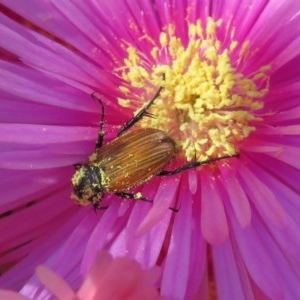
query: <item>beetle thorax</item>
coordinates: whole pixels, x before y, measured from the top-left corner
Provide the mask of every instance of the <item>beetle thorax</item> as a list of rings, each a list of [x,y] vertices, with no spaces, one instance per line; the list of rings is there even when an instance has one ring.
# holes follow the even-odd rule
[[[98,164],[94,163],[88,163],[80,166],[76,171],[72,179],[73,191],[72,198],[79,202],[80,205],[85,205],[92,204],[96,207],[98,207],[100,202],[103,197],[104,191],[107,184],[107,180],[104,169]]]

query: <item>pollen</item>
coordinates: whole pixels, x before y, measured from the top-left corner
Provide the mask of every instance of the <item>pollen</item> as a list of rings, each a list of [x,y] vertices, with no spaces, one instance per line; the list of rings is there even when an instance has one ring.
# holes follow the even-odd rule
[[[80,181],[81,183],[82,178],[84,178],[85,174],[85,172],[83,168],[79,168],[74,174],[71,180],[73,186],[75,186],[79,185]]]
[[[160,94],[148,111],[151,117],[145,117],[139,122],[139,126],[157,128],[162,130],[171,136],[176,142],[187,161],[201,160],[237,154],[239,142],[248,137],[256,128],[257,123],[261,121],[261,111],[263,107],[263,98],[268,92],[270,66],[262,66],[257,71],[245,72],[245,63],[251,55],[251,41],[240,42],[234,39],[234,28],[222,40],[221,37],[225,30],[221,20],[215,21],[209,17],[204,25],[199,21],[193,24],[188,24],[187,36],[183,37],[177,33],[176,27],[170,24],[162,31],[156,45],[153,41],[145,54],[133,46],[127,46],[127,56],[124,62],[124,66],[117,71],[125,84],[119,89],[126,96],[118,101],[120,105],[132,109],[137,113],[152,97],[159,87],[163,87]],[[128,86],[134,87],[134,93],[141,92],[137,95],[131,95]],[[226,43],[222,42],[226,37]]]

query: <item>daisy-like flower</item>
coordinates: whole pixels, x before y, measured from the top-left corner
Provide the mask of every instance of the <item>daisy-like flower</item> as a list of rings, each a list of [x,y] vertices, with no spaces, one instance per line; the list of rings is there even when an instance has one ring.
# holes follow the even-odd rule
[[[157,266],[150,270],[144,271],[138,263],[130,259],[123,257],[113,259],[107,252],[102,252],[97,255],[89,272],[85,280],[77,292],[72,289],[62,278],[52,271],[43,266],[38,266],[36,270],[37,275],[40,280],[51,293],[59,300],[72,300],[79,299],[86,300],[99,299],[103,300],[118,299],[122,300],[129,299],[137,299],[161,300],[165,298],[158,295],[158,291],[154,286],[155,281],[157,280],[159,275]],[[35,299],[33,294],[29,299],[15,292],[0,290],[0,295],[1,299],[10,300]]]
[[[300,282],[299,173],[299,114],[300,4],[296,1],[175,1],[54,1],[32,0],[29,5],[23,1],[2,0],[0,21],[1,93],[1,150],[0,161],[2,186],[0,204],[0,262],[3,274],[0,278],[0,286],[37,299],[52,299],[34,275],[36,265],[44,264],[61,276],[74,290],[78,290],[100,249],[107,249],[113,257],[125,256],[136,259],[145,270],[160,265],[163,272],[157,287],[162,296],[173,299],[296,299],[300,292]],[[167,170],[175,169],[192,161],[220,160],[168,177],[155,177],[135,190],[153,201],[153,205],[142,201],[124,200],[108,193],[102,204],[106,208],[94,212],[91,206],[79,207],[70,199],[73,164],[85,162],[93,151],[98,132],[101,108],[90,96],[95,91],[101,95],[105,110],[105,142],[115,138],[117,130],[146,104],[161,86],[161,92],[143,119],[135,126],[159,128],[176,141],[178,154]],[[168,208],[180,208],[177,213]]]

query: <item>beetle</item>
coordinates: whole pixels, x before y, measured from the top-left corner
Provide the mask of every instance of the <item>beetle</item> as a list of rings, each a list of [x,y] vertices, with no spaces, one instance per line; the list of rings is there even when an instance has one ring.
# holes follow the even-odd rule
[[[74,199],[81,205],[85,205],[92,204],[95,210],[99,208],[102,200],[106,193],[111,193],[123,198],[140,200],[151,202],[153,201],[143,196],[139,193],[131,193],[130,190],[148,181],[155,175],[166,176],[173,175],[192,168],[218,160],[231,157],[233,156],[225,156],[200,162],[192,162],[171,171],[164,170],[177,153],[177,147],[175,141],[163,131],[155,128],[143,128],[127,131],[144,116],[147,115],[147,110],[159,95],[162,89],[161,87],[145,107],[139,111],[139,113],[124,124],[118,132],[116,138],[109,142],[103,145],[103,140],[105,133],[103,129],[104,123],[104,106],[101,100],[95,92],[91,96],[100,103],[102,110],[98,136],[95,152],[90,157],[88,161],[82,164],[75,164],[76,171],[72,178],[73,192],[71,196]]]

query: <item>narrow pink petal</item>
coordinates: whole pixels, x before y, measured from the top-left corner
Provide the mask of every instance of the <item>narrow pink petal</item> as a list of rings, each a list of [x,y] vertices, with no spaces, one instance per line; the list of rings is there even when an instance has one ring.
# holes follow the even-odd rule
[[[262,158],[259,154],[251,158],[256,162],[252,165],[254,172],[259,172],[262,179],[267,185],[271,187],[275,195],[280,199],[280,203],[288,213],[291,218],[300,226],[299,212],[300,210],[300,187],[299,185],[300,171],[292,166],[288,165],[283,162],[267,156]]]
[[[0,299],[7,300],[28,300],[30,299],[18,293],[12,291],[4,290],[1,289],[0,292]]]
[[[292,66],[300,62],[300,57],[295,60],[297,61],[292,61],[285,65],[283,69],[279,71],[272,77],[275,82],[274,83],[268,94],[265,98],[265,106],[264,110],[266,114],[264,118],[266,124],[275,125],[291,125],[290,121],[295,121],[299,119],[299,102],[297,101],[299,97],[299,76]],[[283,76],[282,74],[285,74],[289,76]]]
[[[207,169],[203,169],[201,173],[201,199],[202,203],[201,208],[201,224],[202,232],[204,237],[209,243],[216,244],[220,244],[228,238],[229,230],[223,203],[218,190],[218,186],[214,180],[213,181],[213,176]]]
[[[209,285],[208,272],[207,268],[205,268],[204,275],[201,279],[200,284],[198,284],[198,285],[194,291],[194,292],[191,298],[189,299],[193,300],[204,299],[206,300],[211,299],[211,294],[209,289]]]
[[[137,27],[139,27],[140,32],[143,31],[147,35],[151,36],[154,40],[158,39],[161,30],[161,26],[164,26],[159,22],[165,22],[166,20],[162,18],[159,18],[158,13],[157,7],[159,7],[159,3],[157,3],[157,6],[146,0],[139,1],[131,1],[127,4],[129,9],[132,13],[131,16],[135,23]],[[134,44],[138,43],[137,39],[138,33],[132,37]],[[112,11],[113,10],[113,6],[111,6]],[[124,3],[121,0],[120,3]],[[149,50],[151,49],[146,49]]]
[[[290,172],[285,170],[282,165],[279,165],[278,162],[263,161],[265,162],[259,162],[258,166],[252,165],[253,172],[260,174],[260,178],[273,192],[280,201],[280,203],[287,213],[286,220],[286,226],[282,229],[277,227],[270,223],[266,223],[270,232],[283,253],[289,254],[291,260],[295,259],[300,262],[299,254],[300,242],[299,235],[300,237],[300,223],[299,219],[300,201],[300,193],[294,192],[298,185],[297,175],[295,178],[294,188],[292,182],[288,183],[283,181],[272,175],[260,167],[263,165],[272,166],[274,170],[279,169],[282,171],[284,181],[288,176],[285,174],[295,175]],[[292,264],[296,265],[296,261]]]
[[[143,270],[139,263],[126,257],[111,258],[113,257],[107,253],[99,252],[84,283],[80,289],[78,295],[82,299],[134,299],[156,299],[160,298],[157,290],[154,286],[160,274],[160,271],[158,267],[154,267],[149,270]]]
[[[243,142],[241,147],[245,152],[264,153],[293,166],[300,169],[300,162],[298,159],[299,152],[298,150],[297,139],[298,139],[297,135],[293,135],[287,136],[280,135],[281,139],[280,141],[278,136],[270,135],[263,135],[258,138],[252,138],[247,141]]]
[[[106,5],[103,1],[100,6],[97,2],[80,3],[82,2],[72,2],[52,1],[54,5],[61,14],[65,16],[68,21],[76,28],[78,32],[83,33],[83,37],[87,39],[85,44],[83,50],[87,56],[93,58],[94,64],[106,69],[112,70],[117,64],[120,65],[123,63],[122,59],[125,55],[125,51],[120,46],[120,40],[128,40],[128,34],[125,34],[127,30],[126,26],[120,26],[121,18],[109,18],[107,9],[103,14],[102,11]],[[113,3],[119,7],[118,11],[122,9],[120,6],[125,6],[124,12],[127,12],[126,6],[122,1],[120,5]],[[70,40],[77,45],[78,41],[74,36],[66,39]],[[119,27],[119,31],[115,29]],[[100,27],[102,30],[98,31]],[[111,5],[108,1],[108,5]],[[107,24],[108,22],[112,24]],[[90,41],[92,42],[90,46]]]
[[[263,128],[259,130],[260,134],[267,135],[274,135],[275,137],[279,135],[299,135],[300,133],[300,125],[292,125],[288,126],[280,126]]]
[[[56,168],[44,170],[12,170],[4,169],[0,170],[0,185],[6,187],[1,194],[2,198],[0,204],[0,214],[5,213],[15,208],[26,204],[40,198],[43,195],[49,195],[55,190],[57,190],[65,186],[71,177],[73,172],[73,168],[68,167],[64,168]]]
[[[0,142],[3,142],[13,144],[23,143],[29,145],[33,144],[42,145],[49,143],[49,144],[56,143],[69,143],[84,139],[85,141],[94,140],[97,135],[97,128],[88,130],[88,128],[84,127],[77,127],[71,126],[67,127],[57,126],[38,125],[22,124],[22,128],[20,128],[20,124],[1,124],[0,128],[2,132],[6,132],[6,134],[1,136]],[[36,136],[36,140],[32,141],[31,136]],[[63,131],[60,135],[60,131]]]
[[[57,192],[52,191],[52,193],[44,196],[44,202],[37,198],[37,201],[32,201],[29,205],[12,212],[12,214],[2,218],[1,220],[0,237],[0,250],[6,253],[8,249],[13,249],[17,248],[24,243],[27,243],[48,231],[52,231],[60,227],[58,221],[61,217],[63,221],[62,215],[69,215],[76,212],[78,210],[69,197],[70,193],[69,189],[64,189],[64,191],[60,190]],[[17,221],[23,226],[16,226],[16,219]],[[60,195],[62,198],[67,201],[61,201]],[[28,220],[34,220],[34,222],[28,222]]]
[[[165,242],[166,236],[168,232],[171,217],[174,212],[170,212],[166,213],[163,218],[150,229],[142,235],[136,238],[136,231],[138,225],[134,226],[135,222],[133,222],[126,227],[124,229],[120,234],[111,247],[111,251],[115,256],[119,253],[128,253],[131,257],[140,262],[143,268],[150,268],[155,265]],[[138,206],[136,209],[139,210]]]
[[[153,207],[151,209],[148,214],[139,226],[136,232],[136,236],[139,236],[143,234],[147,231],[163,217],[169,209],[169,207],[173,207],[173,200],[176,194],[179,182],[178,175],[174,181],[174,177],[167,177],[163,179],[155,196]]]
[[[299,154],[299,148],[296,144],[295,146],[281,145],[281,149],[280,153],[270,153],[270,155],[277,159],[282,161],[286,163],[299,169],[300,169]]]
[[[36,125],[2,124],[0,130],[5,133],[0,136],[0,144],[5,149],[1,151],[0,167],[11,169],[27,169],[27,170],[58,167],[70,165],[85,160],[88,153],[92,153],[94,145],[94,141],[97,134],[97,129],[88,127],[60,126]],[[73,155],[69,151],[73,150]],[[71,143],[73,143],[71,148]]]
[[[118,198],[114,201],[111,201],[108,208],[99,213],[95,214],[95,220],[98,219],[98,220],[94,228],[90,231],[84,254],[82,259],[81,270],[83,274],[87,274],[99,250],[107,247],[107,243],[111,242],[119,232],[124,225],[122,221],[118,222],[119,215],[119,210],[121,203]],[[107,237],[110,236],[110,238]]]
[[[287,214],[285,210],[284,210],[276,196],[271,189],[262,182],[258,177],[257,173],[252,173],[251,166],[248,162],[247,166],[240,162],[240,166],[238,170],[240,175],[244,182],[243,186],[246,188],[246,191],[252,202],[255,206],[261,216],[265,218],[280,228],[284,228],[286,226]]]
[[[16,3],[8,0],[4,0],[1,2],[14,11],[18,13],[23,17],[32,22],[36,25],[48,31],[58,37],[60,37],[64,40],[76,46],[76,48],[84,51],[84,49],[91,49],[92,45],[90,41],[85,34],[82,34],[72,23],[67,20],[65,16],[60,13],[55,7],[52,2],[42,2],[38,0],[32,0],[30,7],[23,2]]]
[[[189,177],[188,175],[189,180],[188,183],[190,192],[193,194],[195,194],[197,190],[198,186],[198,182],[197,171],[193,169],[191,169],[188,173]]]
[[[299,120],[300,112],[300,106],[296,107],[294,107],[291,109],[286,110],[282,111],[270,116],[270,122],[290,122],[294,120]],[[296,87],[297,93],[300,89],[300,83],[298,83]]]
[[[243,228],[249,225],[251,220],[251,208],[247,197],[239,182],[236,177],[235,172],[230,168],[225,167],[225,168],[222,167],[220,168],[225,188],[227,192],[229,197],[230,203],[233,209],[237,219],[242,228]]]
[[[112,262],[112,257],[106,252],[102,251],[95,256],[92,264],[86,279],[83,283],[78,292],[78,295],[80,299],[86,299],[87,295],[89,295],[89,299],[94,299],[96,292],[95,288],[94,287],[98,284],[96,280],[101,281],[101,278],[106,277],[105,273],[108,271],[109,267]]]
[[[238,30],[235,30],[235,39],[244,41],[243,40],[247,39],[248,35],[251,30],[255,25],[259,17],[266,5],[266,1],[256,1],[252,3],[251,10],[249,8],[249,3],[244,1],[225,1],[227,2],[211,3],[207,3],[208,8],[211,4],[212,16],[215,19],[225,19],[228,24],[229,30],[234,28],[238,28]],[[202,10],[201,5],[200,6],[200,10]],[[207,15],[211,13],[208,11]]]
[[[46,232],[42,232],[43,234],[38,238],[34,248],[17,264],[12,268],[3,274],[0,278],[0,286],[4,285],[15,290],[19,290],[26,281],[27,283],[22,289],[26,295],[39,294],[42,290],[38,288],[42,285],[37,281],[36,277],[30,278],[34,272],[34,268],[38,265],[50,261],[47,265],[64,276],[69,275],[71,269],[79,278],[78,265],[78,261],[82,254],[89,233],[94,225],[91,219],[91,214],[86,214],[86,211],[75,206],[79,210],[77,214],[68,212],[62,213],[57,217],[53,218],[49,224]],[[44,212],[38,214],[42,219]],[[37,214],[31,217],[33,221]]]
[[[0,27],[1,28],[2,38],[0,41],[0,46],[6,49],[22,59],[22,62],[31,67],[73,86],[90,94],[94,91],[88,86],[93,82],[94,87],[101,86],[107,86],[108,82],[108,77],[113,77],[106,72],[98,68],[88,60],[80,56],[64,46],[59,44],[52,40],[38,33],[30,32],[23,26],[9,19],[2,15]],[[4,39],[7,42],[4,44]]]
[[[246,267],[243,262],[242,257],[238,250],[234,245],[234,241],[230,239],[223,244],[219,246],[212,246],[212,250],[214,265],[214,269],[215,279],[218,283],[217,288],[217,294],[222,296],[219,298],[223,300],[240,299],[254,299],[252,290],[251,286],[251,282]]]
[[[271,62],[274,63],[275,59],[282,50],[283,53],[287,45],[299,35],[299,29],[293,30],[298,21],[299,15],[296,14],[299,10],[299,3],[289,0],[290,1],[274,2],[272,1],[267,3],[265,9],[263,9],[254,24],[248,37],[253,45],[259,45],[261,51],[258,51],[256,55],[254,55],[252,59],[255,63],[255,66],[259,65],[262,66]],[[278,59],[275,66],[280,66],[280,60]],[[290,32],[290,34],[286,36],[286,32]],[[295,48],[294,52],[297,52]],[[249,62],[251,65],[251,60]]]
[[[95,113],[97,108],[99,111],[99,106],[91,97],[89,93],[83,92],[59,80],[50,77],[42,73],[38,73],[37,71],[24,66],[25,65],[16,65],[4,61],[0,61],[0,74],[2,78],[0,85],[0,89],[3,94],[3,98],[9,97],[14,97],[15,100],[19,100],[20,104],[33,103],[39,103],[62,108],[77,110],[77,111]],[[51,89],[47,88],[51,86],[56,88]],[[19,111],[15,108],[16,112],[20,113],[20,109]],[[95,116],[93,120],[97,120]],[[66,119],[69,116],[65,115]]]
[[[171,299],[176,298],[182,299],[186,298],[187,285],[189,281],[193,281],[195,279],[190,272],[191,256],[191,243],[193,223],[192,216],[192,198],[188,188],[187,181],[187,173],[181,181],[178,199],[181,203],[179,212],[174,214],[174,222],[173,229],[174,233],[172,234],[165,262],[164,270],[161,285],[161,293]]]
[[[296,268],[300,266],[293,266],[289,260],[279,248],[277,244],[261,219],[257,214],[254,214],[252,220],[252,225],[243,230],[241,229],[239,225],[233,222],[233,228],[236,239],[237,245],[242,256],[247,269],[252,278],[261,289],[265,293],[272,299],[296,299],[300,291],[300,275]]]
[[[246,152],[263,153],[275,156],[281,154],[283,150],[282,145],[271,143],[260,138],[252,137],[250,139],[243,141],[241,145],[241,149]]]
[[[44,285],[47,289],[51,291],[53,295],[54,295],[59,299],[63,300],[74,299],[76,295],[69,285],[66,282],[66,281],[57,274],[49,269],[43,266],[38,266],[36,269],[36,273],[40,280]]]

